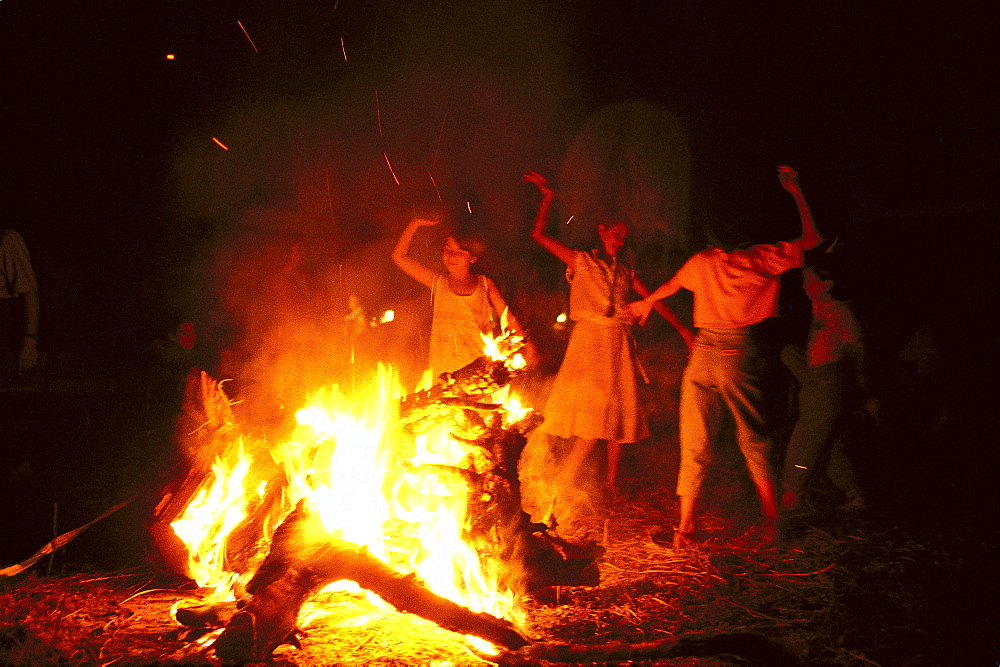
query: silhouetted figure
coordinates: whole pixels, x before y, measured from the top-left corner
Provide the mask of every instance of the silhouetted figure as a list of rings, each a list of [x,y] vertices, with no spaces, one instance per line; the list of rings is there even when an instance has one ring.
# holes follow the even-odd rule
[[[21,236],[14,229],[0,229],[0,386],[11,386],[23,380],[38,364],[37,344],[39,317],[39,296],[36,278],[31,264],[28,250]]]
[[[782,350],[782,360],[799,382],[798,403],[799,415],[790,438],[783,465],[781,511],[788,512],[798,509],[808,484],[819,468],[824,468],[827,476],[846,496],[845,508],[864,509],[866,503],[851,460],[845,450],[845,442],[837,436],[846,421],[860,406],[863,395],[863,350],[859,325],[852,309],[848,303],[833,297],[834,281],[828,268],[818,261],[807,266],[803,271],[803,287],[812,304],[812,319],[806,349],[789,346]]]
[[[674,276],[643,300],[629,304],[630,313],[644,322],[654,304],[684,288],[694,293],[694,324],[699,328],[695,344],[682,378],[680,406],[680,441],[681,457],[677,488],[680,499],[680,522],[673,536],[674,548],[687,547],[695,535],[694,510],[707,469],[713,460],[712,447],[726,409],[734,418],[737,442],[759,496],[763,518],[761,529],[765,540],[776,536],[778,511],[772,474],[768,460],[769,443],[763,434],[762,397],[759,381],[760,360],[754,341],[754,326],[775,315],[781,274],[803,265],[803,253],[822,242],[798,183],[796,172],[786,165],[778,168],[780,184],[795,198],[802,225],[802,236],[790,242],[755,245],[745,249],[711,246],[689,258]]]

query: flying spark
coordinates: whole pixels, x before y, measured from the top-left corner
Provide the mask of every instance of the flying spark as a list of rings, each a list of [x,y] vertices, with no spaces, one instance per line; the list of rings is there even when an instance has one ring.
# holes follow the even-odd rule
[[[340,36],[340,41],[342,49],[342,53],[345,61],[347,61],[348,60],[344,43],[344,38]]]
[[[471,205],[471,201],[467,201],[467,208],[470,214],[472,213]]]
[[[174,60],[175,58],[175,54],[167,54],[166,57],[167,60]]]
[[[440,202],[444,203],[441,195],[437,186],[434,178],[430,171],[427,171],[428,175],[431,181]]]
[[[241,21],[239,19],[237,22],[239,26],[250,43],[256,53],[259,53],[259,51],[252,39],[244,27]]]
[[[387,155],[387,153],[383,152],[383,155],[393,178],[397,185],[401,184],[400,183],[394,171]]]
[[[213,142],[214,142],[219,146],[228,152],[229,148],[218,139],[216,137],[212,137]]]
[[[573,214],[567,220],[565,224],[569,224],[575,216],[575,214]]]
[[[376,88],[375,92],[375,96],[377,116],[377,122],[380,138],[383,134],[381,123],[380,103],[378,90]]]

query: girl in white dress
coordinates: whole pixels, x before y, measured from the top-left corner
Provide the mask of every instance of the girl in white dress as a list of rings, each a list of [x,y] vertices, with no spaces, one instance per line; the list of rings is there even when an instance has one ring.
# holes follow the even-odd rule
[[[392,252],[393,262],[409,276],[431,289],[433,309],[429,366],[434,376],[458,370],[483,354],[484,345],[480,334],[494,335],[497,331],[500,319],[507,306],[495,283],[489,277],[471,272],[471,268],[485,248],[482,244],[473,240],[460,240],[452,236],[447,237],[442,250],[442,260],[446,270],[444,274],[432,270],[407,255],[413,237],[420,227],[437,225],[439,220],[414,217],[404,230]],[[523,337],[523,332],[514,317],[508,312],[507,322],[509,330]]]
[[[588,251],[573,250],[545,233],[546,218],[554,193],[544,177],[530,171],[523,179],[535,183],[543,195],[532,231],[532,238],[567,265],[567,278],[570,283],[570,318],[575,322],[567,349],[544,410],[545,420],[539,430],[551,435],[574,440],[571,450],[558,475],[567,483],[575,483],[584,462],[599,440],[607,442],[606,486],[614,494],[622,444],[636,442],[650,436],[640,402],[637,378],[641,372],[635,357],[631,328],[632,319],[625,310],[625,298],[631,288],[641,294],[649,292],[637,281],[633,268],[618,260],[629,229],[624,222],[597,226],[601,247]]]

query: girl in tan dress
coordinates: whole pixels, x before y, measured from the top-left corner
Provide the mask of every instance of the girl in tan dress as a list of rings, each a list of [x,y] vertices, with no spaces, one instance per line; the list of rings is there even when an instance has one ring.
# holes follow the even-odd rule
[[[632,320],[625,310],[625,298],[631,288],[640,294],[649,293],[635,277],[634,270],[618,258],[629,229],[624,222],[598,226],[599,248],[588,251],[573,250],[545,233],[546,218],[554,193],[544,177],[530,171],[523,179],[535,184],[543,194],[532,232],[532,238],[567,265],[567,278],[570,283],[570,318],[575,322],[567,349],[544,410],[545,420],[539,429],[551,435],[574,440],[571,451],[558,476],[566,482],[574,483],[583,463],[599,440],[607,441],[606,486],[614,494],[622,443],[636,442],[649,436],[649,431],[639,398],[637,377],[641,373],[636,358],[630,329]]]
[[[484,249],[481,243],[471,240],[460,240],[452,236],[447,237],[442,250],[442,259],[447,273],[441,274],[407,256],[412,239],[419,227],[437,225],[439,220],[414,217],[404,230],[392,253],[393,262],[409,276],[431,289],[433,309],[429,366],[434,376],[458,370],[483,354],[484,344],[480,334],[495,335],[501,318],[507,306],[495,283],[489,277],[471,272],[471,268]],[[508,312],[507,323],[510,330],[519,335],[524,335],[515,318]]]

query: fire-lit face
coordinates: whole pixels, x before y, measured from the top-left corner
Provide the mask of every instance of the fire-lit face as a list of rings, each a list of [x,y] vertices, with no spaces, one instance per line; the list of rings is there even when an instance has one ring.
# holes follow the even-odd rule
[[[456,240],[452,237],[448,237],[445,242],[442,252],[442,260],[449,273],[455,275],[463,275],[469,272],[470,267],[477,259],[473,254],[459,246]]]
[[[625,241],[628,235],[628,227],[623,221],[610,226],[598,225],[598,233],[605,251],[610,256],[616,256],[619,251],[624,247]]]

